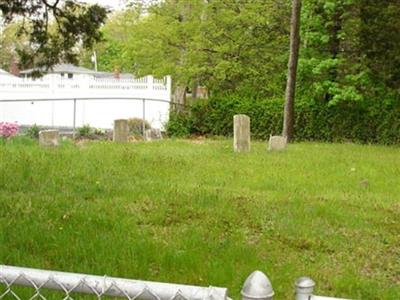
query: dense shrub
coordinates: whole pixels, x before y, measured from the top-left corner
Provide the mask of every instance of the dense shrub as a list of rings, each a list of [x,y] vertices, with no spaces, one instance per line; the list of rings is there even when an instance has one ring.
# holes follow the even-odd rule
[[[104,140],[108,139],[108,133],[104,130],[92,127],[88,124],[86,124],[79,128],[78,129],[78,137],[82,139],[102,140]]]
[[[141,118],[129,118],[128,121],[129,132],[132,134],[137,135],[141,135],[143,130],[143,119]],[[150,123],[147,121],[145,121],[145,129],[151,129]]]
[[[195,132],[192,129],[192,121],[190,117],[190,113],[180,112],[171,112],[168,123],[166,125],[166,132],[168,136],[173,137],[187,137],[191,132]]]
[[[0,137],[5,139],[8,138],[15,136],[18,132],[19,128],[19,126],[17,123],[1,122],[0,123]]]
[[[31,138],[34,139],[38,139],[39,137],[39,135],[40,129],[38,125],[35,124],[33,125],[26,130],[26,135]]]
[[[81,126],[83,127],[78,128],[78,133],[79,137],[83,137],[88,138],[93,134],[93,130],[95,130],[89,126],[91,125],[86,124],[86,125]]]
[[[315,141],[338,142],[350,141],[364,143],[371,143],[394,144],[400,142],[400,101],[394,100],[383,102],[375,102],[368,105],[360,102],[343,102],[333,105],[321,102],[307,101],[296,101],[295,141]],[[253,138],[260,139],[267,139],[270,134],[280,134],[282,130],[283,114],[283,100],[269,99],[257,99],[241,98],[234,96],[223,96],[195,102],[190,111],[186,113],[172,113],[167,128],[167,133],[171,136],[183,136],[191,134],[214,135],[231,136],[233,131],[233,115],[241,113],[248,115],[251,119],[251,130]]]

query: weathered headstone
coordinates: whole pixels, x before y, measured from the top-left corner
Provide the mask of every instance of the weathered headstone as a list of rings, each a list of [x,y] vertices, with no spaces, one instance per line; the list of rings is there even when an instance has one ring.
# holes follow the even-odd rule
[[[129,134],[128,120],[124,119],[123,119],[114,120],[113,140],[114,142],[123,143],[127,143]]]
[[[271,151],[281,151],[287,148],[287,138],[282,136],[270,136],[268,147],[268,150]]]
[[[233,120],[234,124],[234,151],[237,152],[249,152],[250,150],[250,119],[248,116],[243,114],[238,114],[240,115],[235,115]]]
[[[162,139],[161,129],[152,128],[151,129],[147,129],[145,132],[145,140],[148,141],[154,140],[158,140]]]
[[[60,137],[59,132],[58,130],[43,130],[39,132],[39,145],[44,146],[58,146],[59,144]]]

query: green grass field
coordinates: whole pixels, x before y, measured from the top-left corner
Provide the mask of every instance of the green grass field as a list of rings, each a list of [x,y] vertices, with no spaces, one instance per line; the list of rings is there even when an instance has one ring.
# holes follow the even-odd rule
[[[58,148],[40,148],[33,140],[17,139],[0,146],[0,263],[20,266],[188,284],[229,287],[231,297],[237,300],[244,280],[255,269],[263,270],[270,278],[276,293],[275,299],[294,299],[293,281],[304,274],[317,281],[316,294],[359,299],[400,299],[400,148],[394,147],[307,143],[290,145],[284,153],[268,153],[264,143],[253,143],[251,154],[233,154],[230,140],[197,142],[168,140],[160,142],[118,145],[107,142],[95,142],[78,145],[67,143]]]

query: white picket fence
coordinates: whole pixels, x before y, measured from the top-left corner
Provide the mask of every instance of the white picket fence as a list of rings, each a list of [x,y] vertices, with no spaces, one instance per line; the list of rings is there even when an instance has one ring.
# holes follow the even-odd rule
[[[171,78],[168,76],[162,79],[157,79],[152,76],[134,79],[93,78],[85,76],[78,76],[73,79],[23,79],[8,77],[0,77],[0,121],[17,122],[22,125],[64,126],[72,127],[74,119],[78,127],[87,124],[94,127],[103,128],[111,128],[114,119],[130,118],[134,117],[142,118],[144,109],[146,119],[153,127],[162,129],[168,119],[171,96]]]

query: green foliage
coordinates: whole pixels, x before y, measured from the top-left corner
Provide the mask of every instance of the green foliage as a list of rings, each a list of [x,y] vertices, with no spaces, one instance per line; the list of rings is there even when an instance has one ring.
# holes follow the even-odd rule
[[[132,39],[135,37],[137,24],[139,20],[141,11],[130,8],[125,9],[127,10],[113,13],[101,30],[103,37],[102,41],[95,44],[93,48],[97,54],[98,66],[100,70],[112,72],[117,69],[123,72],[132,72],[135,62],[134,57],[127,52]],[[92,53],[92,49],[89,49],[82,51],[83,55],[81,58],[81,62],[88,67],[92,65],[91,59]]]
[[[106,135],[106,131],[102,129],[96,128],[94,128],[93,131],[94,135],[101,136],[102,136]]]
[[[185,113],[181,112],[171,112],[170,114],[168,123],[166,125],[166,132],[169,137],[186,137],[190,135],[192,126],[192,121],[189,115]]]
[[[154,2],[143,14],[143,5],[136,5],[122,12],[112,15],[102,31],[106,40],[96,45],[100,67],[110,71],[117,67],[124,71],[135,72],[138,76],[152,74],[159,77],[172,74],[174,84],[190,87],[195,84],[205,85],[214,92],[221,92],[227,90],[234,90],[243,94],[258,95],[274,95],[279,94],[284,83],[284,74],[286,59],[285,47],[288,40],[288,29],[290,10],[290,3],[272,0],[260,1],[256,0],[239,2],[221,1],[183,0]],[[87,64],[89,56],[85,57]]]
[[[78,128],[78,133],[79,137],[90,137],[93,133],[93,128],[88,124],[84,125],[82,127]]]
[[[62,61],[67,62],[76,62],[78,54],[76,50],[77,43],[84,47],[91,48],[95,42],[101,41],[102,36],[99,29],[104,22],[107,16],[107,10],[99,5],[87,5],[73,0],[49,2],[44,0],[36,1],[0,0],[0,13],[6,24],[16,20],[22,20],[21,26],[18,30],[17,35],[23,35],[29,38],[29,47],[16,48],[15,51],[19,54],[20,64],[25,67],[34,65],[40,67],[50,67]]]
[[[128,121],[129,132],[132,134],[137,135],[142,135],[143,131],[143,119],[141,118],[129,118]],[[145,120],[145,129],[151,129],[151,126],[149,122]]]
[[[37,139],[39,138],[39,134],[40,128],[35,123],[33,126],[29,127],[26,131],[26,135],[31,138],[33,139]]]
[[[395,93],[399,94],[398,87],[400,80],[400,60],[399,56],[400,42],[400,36],[392,34],[400,30],[399,16],[400,12],[400,1],[334,0],[323,1],[319,0],[304,0],[302,19],[302,47],[299,67],[298,86],[298,93],[301,97],[315,100],[329,102],[332,106],[342,102],[352,101],[368,103],[374,99],[379,102],[384,97],[391,96]]]
[[[88,124],[86,124],[79,128],[78,129],[78,137],[80,138],[94,140],[106,140],[109,138],[109,134],[104,130],[92,127]]]
[[[127,10],[114,14],[103,28],[105,41],[96,45],[101,67],[110,71],[116,68],[142,75],[153,74],[157,76],[172,75],[174,85],[182,87],[206,86],[212,95],[234,93],[244,97],[283,98],[287,66],[290,11],[290,1],[260,0],[239,1],[167,0],[153,2],[146,7],[138,2]],[[400,80],[400,35],[392,34],[400,31],[400,2],[392,0],[384,1],[350,0],[303,0],[301,35],[302,39],[299,65],[297,94],[299,98],[327,102],[334,105],[344,102],[367,102],[398,95],[398,88]]]
[[[191,87],[196,84],[206,85],[212,95],[228,92],[248,97],[276,98],[283,97],[287,58],[290,11],[290,1],[209,1],[176,1],[169,0],[151,4],[143,15],[143,5],[135,5],[126,11],[113,15],[104,28],[105,42],[98,45],[103,67],[109,70],[119,67],[126,71],[133,71],[138,75],[154,74],[158,76],[172,75],[174,84]],[[400,48],[400,39],[390,33],[400,31],[400,24],[396,16],[400,13],[400,4],[395,1],[331,0],[304,0],[302,15],[302,33],[297,94],[299,98],[328,102],[332,105],[347,101],[362,102],[379,99],[398,93],[397,87],[400,80],[398,52]]]
[[[400,101],[396,100],[389,100],[384,103],[371,103],[367,105],[353,101],[341,102],[334,106],[328,103],[305,100],[296,102],[295,140],[300,141],[310,140],[330,142],[349,141],[364,143],[396,144],[400,142]],[[283,101],[274,99],[261,99],[243,98],[236,96],[223,96],[195,102],[189,114],[172,115],[170,122],[167,126],[169,135],[179,135],[182,131],[185,135],[194,134],[231,136],[233,131],[233,115],[238,114],[247,114],[251,119],[251,128],[252,136],[257,139],[267,139],[270,135],[280,134],[282,129]]]
[[[28,42],[29,37],[25,34],[17,34],[20,32],[22,24],[20,21],[14,21],[3,28],[0,32],[0,68],[5,70],[9,70],[10,65],[14,59],[16,61],[17,54],[17,50],[25,49],[29,49]]]
[[[167,125],[167,133],[172,136],[176,135],[180,136],[181,131],[185,135],[191,134],[231,136],[233,131],[233,116],[236,114],[245,114],[251,117],[251,130],[254,137],[264,139],[271,134],[278,134],[282,129],[283,102],[280,100],[255,100],[251,98],[243,98],[231,95],[227,96],[214,97],[208,100],[200,100],[195,102],[190,112],[185,114],[173,114]]]

